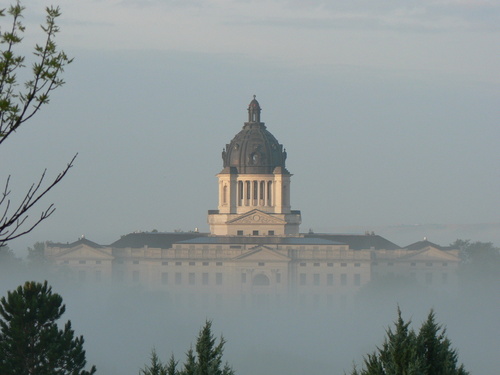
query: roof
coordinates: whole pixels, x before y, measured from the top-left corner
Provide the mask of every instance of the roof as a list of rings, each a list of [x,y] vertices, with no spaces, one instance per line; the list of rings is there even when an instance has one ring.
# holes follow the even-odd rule
[[[353,250],[373,249],[378,250],[383,249],[387,250],[391,250],[400,249],[401,247],[386,239],[378,235],[370,234],[339,234],[317,233],[304,234],[306,238],[320,238],[332,241],[348,244],[350,249]]]
[[[430,246],[436,248],[440,250],[448,250],[452,249],[449,247],[444,247],[437,244],[431,242],[426,239],[424,239],[424,240],[416,242],[405,247],[404,248],[404,249],[411,250],[420,250]]]
[[[118,240],[111,244],[110,246],[114,248],[141,248],[145,246],[153,248],[161,248],[166,249],[171,248],[173,243],[188,240],[194,238],[208,235],[207,233],[189,232],[141,232],[139,233],[131,233],[123,236]]]
[[[85,245],[94,248],[101,248],[105,246],[103,246],[98,244],[83,237],[78,240],[72,243],[65,243],[67,244],[61,243],[55,243],[49,242],[48,244],[53,247],[66,248],[72,248],[81,245]]]
[[[258,174],[271,174],[276,172],[289,174],[285,167],[285,162],[287,155],[283,147],[271,133],[266,128],[265,124],[260,121],[260,105],[254,97],[248,108],[249,114],[249,121],[245,122],[242,130],[236,134],[229,144],[228,143],[222,153],[223,165],[223,169],[221,173]]]
[[[251,244],[260,245],[271,244],[294,245],[341,245],[345,243],[332,241],[320,238],[291,237],[271,236],[261,236],[263,237],[255,236],[208,236],[204,237],[199,237],[179,242],[185,244],[209,244],[213,245],[218,244]]]

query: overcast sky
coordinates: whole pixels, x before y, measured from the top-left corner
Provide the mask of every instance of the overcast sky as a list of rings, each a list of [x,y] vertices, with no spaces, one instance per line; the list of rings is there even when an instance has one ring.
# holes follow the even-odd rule
[[[73,242],[81,235],[105,245],[134,230],[207,230],[206,210],[217,208],[217,173],[222,169],[221,150],[244,125],[247,106],[255,93],[262,107],[262,120],[288,152],[287,167],[292,173],[292,208],[302,210],[302,231],[337,232],[350,228],[407,228],[419,223],[428,227],[475,225],[478,231],[461,237],[454,232],[440,242],[462,237],[499,242],[498,226],[490,226],[500,222],[500,120],[500,3],[496,1],[345,1],[129,0],[117,1],[57,1],[61,8],[59,45],[76,60],[65,71],[66,85],[52,96],[50,104],[0,149],[2,179],[12,173],[12,189],[21,193],[46,167],[53,178],[78,151],[75,167],[43,204],[56,203],[57,212],[25,239],[10,244],[22,248],[39,241]],[[43,21],[46,2],[30,0],[25,15],[27,47],[41,40],[38,25]],[[414,240],[388,238],[403,246],[427,234],[416,230]]]

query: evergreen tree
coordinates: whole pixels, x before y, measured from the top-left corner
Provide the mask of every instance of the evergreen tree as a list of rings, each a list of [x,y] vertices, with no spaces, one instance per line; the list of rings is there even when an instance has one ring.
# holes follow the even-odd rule
[[[446,336],[446,329],[435,322],[435,313],[431,310],[426,321],[421,326],[417,340],[417,345],[418,355],[423,361],[425,368],[425,373],[429,375],[451,375],[455,374],[459,375],[463,375],[467,374],[463,366],[457,367],[458,356],[456,350],[452,349],[450,340]]]
[[[364,360],[365,368],[358,372],[355,366],[350,375],[468,375],[463,366],[457,367],[457,352],[451,348],[451,343],[445,334],[445,329],[435,323],[435,313],[431,310],[426,321],[421,327],[418,336],[410,327],[411,321],[405,322],[398,307],[398,317],[393,331],[390,327],[386,332],[386,337],[382,346],[372,353],[367,355]]]
[[[142,370],[141,375],[234,375],[235,373],[231,367],[227,363],[222,366],[222,359],[225,341],[222,336],[218,344],[211,331],[212,322],[207,320],[204,327],[200,330],[194,351],[192,345],[186,354],[186,360],[181,371],[176,369],[178,363],[172,354],[169,361],[166,365],[159,360],[154,349],[152,352],[151,361],[151,365]]]
[[[151,364],[150,366],[146,366],[143,370],[140,371],[140,375],[167,375],[167,370],[165,365],[163,365],[158,356],[155,349],[153,349],[151,355]]]
[[[63,329],[59,329],[56,322],[65,311],[61,296],[52,292],[46,281],[42,284],[35,282],[27,282],[12,292],[8,292],[7,298],[1,297],[0,302],[0,374],[21,375],[89,375],[96,373],[94,365],[90,371],[83,371],[86,363],[83,347],[84,340],[82,336],[75,338],[70,321],[65,324]]]
[[[178,375],[177,367],[178,361],[176,361],[173,354],[172,354],[167,364],[166,365],[166,371],[167,375]]]

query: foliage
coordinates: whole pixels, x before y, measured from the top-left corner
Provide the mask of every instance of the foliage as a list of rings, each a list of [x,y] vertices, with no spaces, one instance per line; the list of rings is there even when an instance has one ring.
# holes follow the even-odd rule
[[[468,284],[472,281],[480,282],[482,286],[497,285],[500,279],[500,248],[496,247],[490,242],[484,242],[458,239],[449,246],[460,250],[462,261],[459,275],[462,281]]]
[[[25,56],[16,53],[16,49],[22,41],[25,27],[22,21],[24,8],[18,1],[7,9],[0,9],[0,19],[10,16],[11,20],[6,26],[0,26],[0,145],[5,141],[18,129],[35,115],[44,105],[48,104],[51,92],[63,85],[64,81],[61,77],[65,66],[73,62],[63,51],[59,50],[55,42],[56,33],[60,32],[55,20],[61,15],[59,7],[47,7],[45,24],[41,26],[44,36],[44,43],[35,45],[33,54],[34,58],[30,73],[26,73]],[[10,175],[6,180],[4,189],[0,196],[0,248],[8,241],[19,237],[31,231],[42,221],[49,217],[55,210],[53,205],[42,211],[40,217],[30,224],[26,223],[28,216],[28,211],[62,179],[73,165],[76,155],[65,168],[54,180],[44,187],[44,183],[46,171],[44,171],[36,183],[33,183],[17,206],[13,206],[9,197],[10,193]],[[29,74],[29,78],[21,86],[17,78],[20,73]]]
[[[167,366],[163,365],[158,356],[155,349],[153,349],[151,353],[151,362],[150,366],[145,366],[145,368],[141,370],[140,371],[140,375],[167,375]]]
[[[359,371],[355,366],[350,375],[469,375],[462,365],[457,365],[458,358],[456,350],[452,349],[450,340],[446,336],[446,330],[440,325],[435,322],[435,313],[431,310],[426,320],[422,325],[418,334],[410,327],[411,321],[405,322],[398,307],[398,317],[394,329],[388,328],[386,332],[386,337],[382,346],[372,353],[367,355],[364,359],[365,368]]]
[[[32,246],[34,247],[28,247],[27,252],[28,250],[28,255],[27,257],[28,261],[33,262],[31,263],[41,264],[46,263],[46,259],[44,254],[45,248],[45,246],[43,242],[37,242]]]
[[[60,330],[56,322],[65,311],[61,296],[53,292],[45,280],[43,284],[31,281],[19,286],[14,292],[8,292],[7,298],[3,297],[0,300],[0,374],[27,375],[31,374],[44,375],[90,375],[95,373],[95,366],[91,368],[90,372],[82,370],[86,366],[85,353],[83,349],[84,340],[82,336],[75,338],[70,320]]]
[[[151,364],[140,371],[140,375],[234,375],[234,371],[227,363],[223,365],[222,359],[225,342],[222,336],[217,344],[211,330],[212,321],[206,320],[204,327],[200,330],[194,351],[192,346],[186,353],[186,360],[181,370],[177,370],[178,363],[172,354],[168,363],[164,364],[160,361],[154,348],[152,351],[151,358]]]

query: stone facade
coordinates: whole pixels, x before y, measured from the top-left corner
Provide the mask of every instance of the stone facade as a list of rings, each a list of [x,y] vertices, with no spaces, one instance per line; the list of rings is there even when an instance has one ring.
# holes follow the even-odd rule
[[[301,211],[291,210],[290,193],[291,175],[285,167],[286,151],[260,120],[261,108],[255,97],[248,107],[249,117],[242,129],[225,148],[222,154],[223,168],[218,175],[218,209],[208,211],[209,233],[130,233],[108,246],[102,246],[83,238],[72,244],[46,243],[45,255],[58,267],[67,267],[76,272],[80,281],[100,283],[108,281],[126,285],[140,285],[149,289],[163,291],[175,301],[204,306],[212,304],[220,305],[225,300],[238,301],[242,304],[271,301],[296,301],[302,304],[327,304],[352,297],[361,287],[378,278],[397,275],[410,278],[424,285],[441,288],[456,284],[456,270],[459,264],[458,252],[425,241],[402,248],[375,234],[347,235],[300,233]]]

